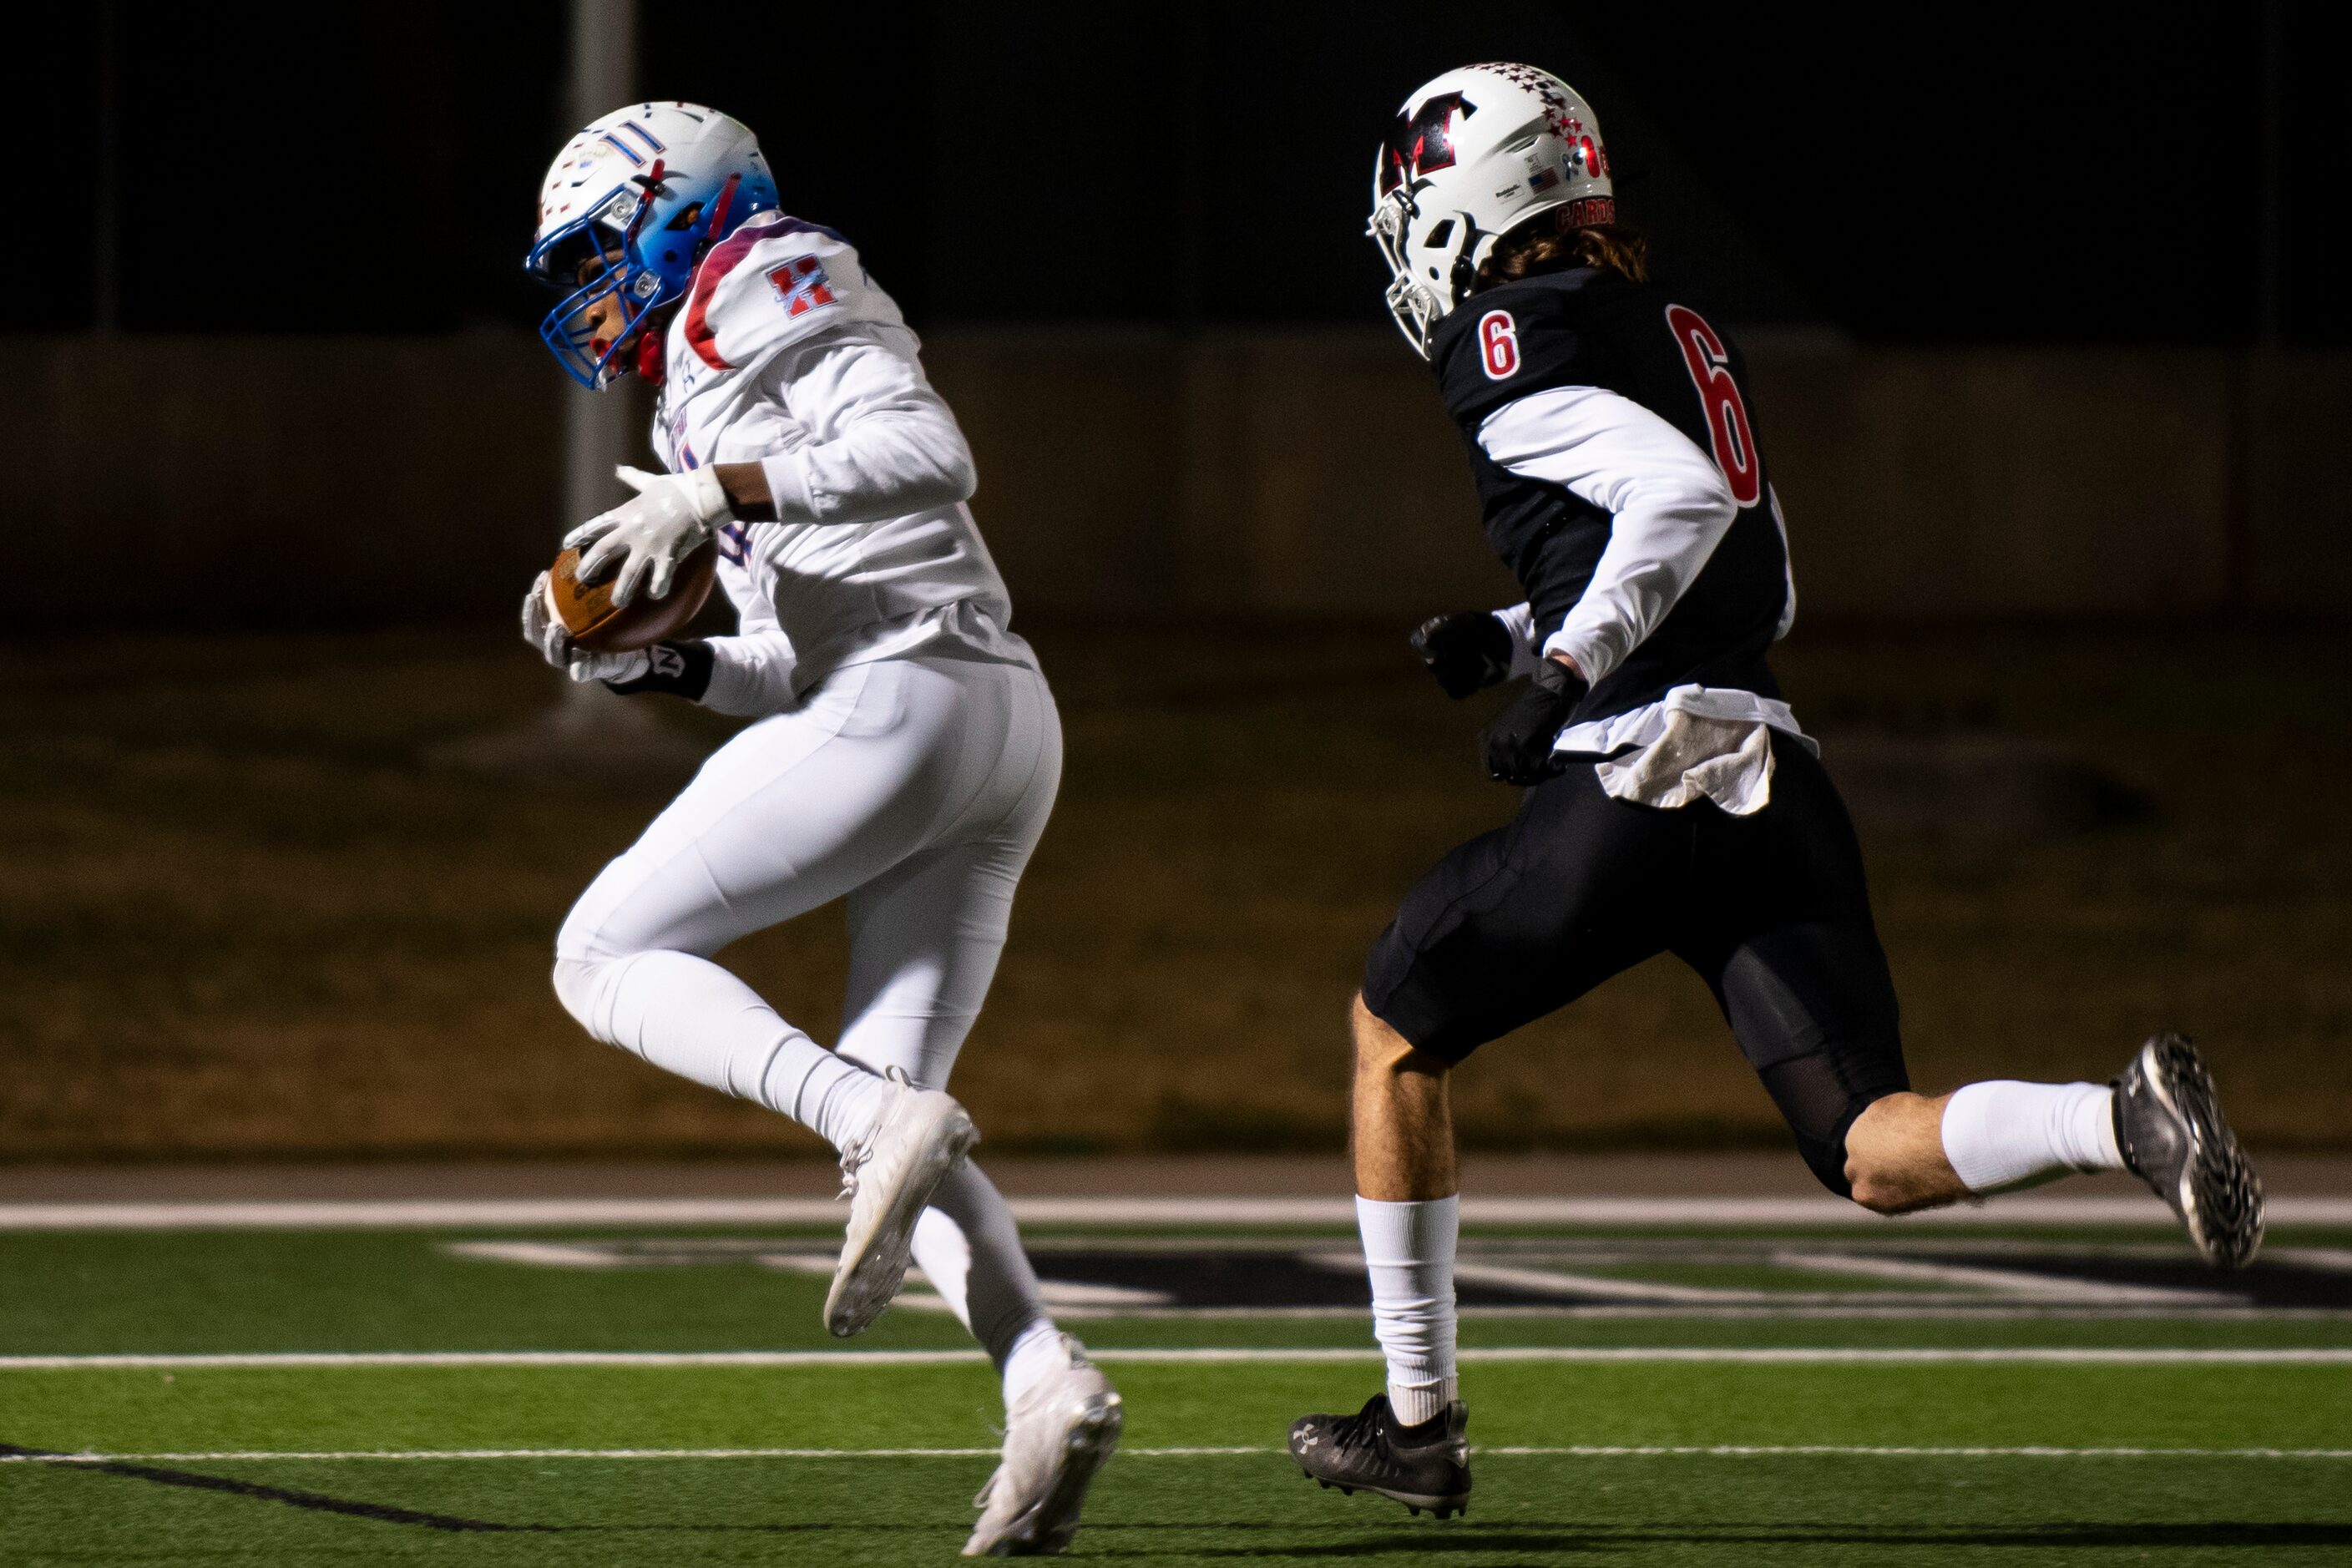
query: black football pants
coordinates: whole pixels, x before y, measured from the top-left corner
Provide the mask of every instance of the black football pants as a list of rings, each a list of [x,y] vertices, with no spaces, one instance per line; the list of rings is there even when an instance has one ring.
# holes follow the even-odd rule
[[[1578,765],[1527,793],[1514,821],[1451,852],[1411,890],[1370,953],[1363,990],[1366,1006],[1416,1047],[1453,1062],[1663,951],[1675,953],[1709,984],[1743,1052],[1794,1132],[1804,1159],[1825,1186],[1846,1196],[1844,1135],[1872,1100],[1907,1089],[1892,981],[1873,922],[1858,847],[1846,810],[1818,760],[1802,742],[1774,733],[1775,773],[1768,805],[1743,818],[1706,802],[1664,810],[1621,801],[1603,793],[1592,765]]]

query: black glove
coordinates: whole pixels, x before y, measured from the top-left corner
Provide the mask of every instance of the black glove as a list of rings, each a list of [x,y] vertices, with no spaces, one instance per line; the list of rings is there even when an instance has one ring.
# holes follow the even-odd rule
[[[665,693],[698,702],[707,691],[715,664],[715,655],[703,640],[660,641],[645,650],[648,659],[645,669],[628,679],[606,679],[604,684],[619,695]]]
[[[1589,689],[1587,683],[1559,659],[1543,658],[1525,691],[1481,732],[1485,760],[1491,778],[1515,785],[1528,786],[1541,783],[1556,771],[1551,753],[1554,742]]]
[[[1487,611],[1465,611],[1433,616],[1422,623],[1410,640],[1427,668],[1449,697],[1458,700],[1504,680],[1509,671],[1514,649],[1512,635],[1498,617]]]

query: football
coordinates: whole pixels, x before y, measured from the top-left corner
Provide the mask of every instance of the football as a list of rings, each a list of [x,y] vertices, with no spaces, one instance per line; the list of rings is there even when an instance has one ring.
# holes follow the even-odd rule
[[[576,574],[581,552],[573,549],[563,550],[549,574],[546,594],[550,612],[563,625],[574,644],[584,651],[602,655],[638,650],[682,631],[705,604],[715,580],[717,545],[714,540],[696,549],[678,565],[668,594],[659,599],[642,595],[625,607],[615,609],[612,602],[611,581],[583,585]]]

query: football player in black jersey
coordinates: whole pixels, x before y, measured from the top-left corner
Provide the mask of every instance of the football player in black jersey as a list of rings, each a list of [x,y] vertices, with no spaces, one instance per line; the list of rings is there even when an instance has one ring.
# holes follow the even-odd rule
[[[1372,950],[1354,1010],[1353,1147],[1360,1220],[1388,1384],[1355,1415],[1306,1416],[1291,1429],[1290,1450],[1310,1478],[1449,1515],[1465,1506],[1471,1480],[1454,1365],[1453,1264],[1459,1204],[1446,1074],[1475,1049],[1664,951],[1698,971],[1822,1184],[1881,1214],[1925,1208],[2084,1171],[2130,1169],[2170,1205],[2208,1261],[2228,1268],[2250,1260],[2262,1237],[2262,1189],[2219,1110],[2206,1068],[2184,1037],[2154,1037],[2111,1085],[1979,1082],[1937,1099],[1912,1092],[1900,1047],[1895,992],[1872,920],[1859,850],[1844,807],[1774,681],[1766,655],[1794,616],[1786,538],[1738,350],[1703,310],[1649,280],[1645,242],[1617,223],[1607,155],[1591,108],[1559,79],[1526,66],[1496,63],[1446,72],[1411,95],[1379,154],[1370,231],[1393,273],[1387,302],[1467,439],[1489,542],[1521,583],[1526,601],[1507,610],[1435,616],[1412,639],[1435,679],[1455,698],[1516,676],[1528,684],[1481,737],[1487,771],[1524,792],[1513,821],[1454,850],[1412,889]]]

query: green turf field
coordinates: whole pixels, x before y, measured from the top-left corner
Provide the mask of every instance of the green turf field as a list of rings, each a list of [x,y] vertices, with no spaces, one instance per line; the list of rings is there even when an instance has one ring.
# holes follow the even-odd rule
[[[1102,1478],[1076,1554],[1145,1563],[1814,1563],[2352,1562],[2352,1231],[2281,1226],[2263,1266],[2231,1281],[2200,1274],[2161,1228],[1473,1229],[1465,1242],[1465,1385],[1479,1456],[1472,1512],[1444,1524],[1306,1485],[1279,1450],[1286,1423],[1307,1409],[1352,1407],[1379,1384],[1339,1230],[1091,1227],[1037,1230],[1039,1268],[1128,1395],[1128,1446]],[[952,1558],[996,1439],[993,1376],[919,1288],[852,1347],[822,1332],[821,1229],[509,1228],[0,1233],[0,1563],[908,1563]]]

